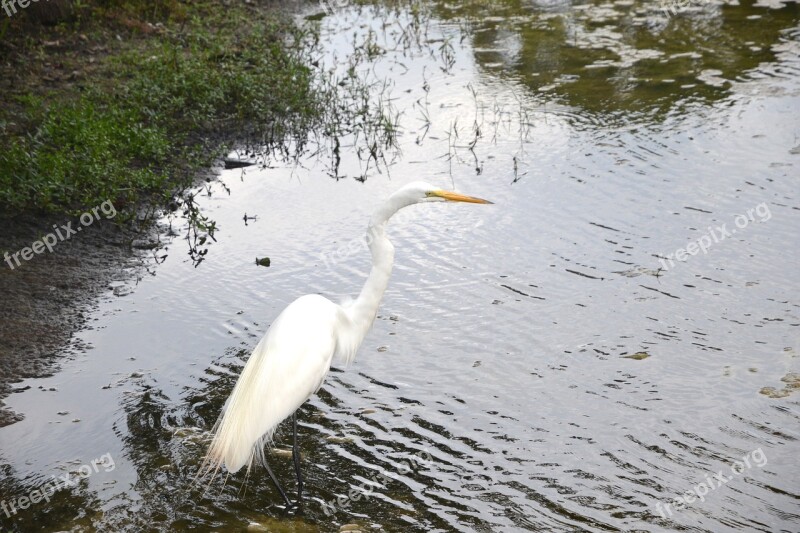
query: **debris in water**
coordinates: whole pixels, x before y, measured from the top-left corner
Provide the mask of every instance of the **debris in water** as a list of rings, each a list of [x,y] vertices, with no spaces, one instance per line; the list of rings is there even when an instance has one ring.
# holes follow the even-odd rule
[[[788,396],[796,390],[800,389],[800,373],[789,372],[780,380],[787,384],[781,389],[777,389],[773,387],[764,387],[760,389],[760,393],[771,398],[783,398]]]
[[[224,161],[224,168],[229,169],[242,168],[254,165],[255,163],[251,161],[244,160],[232,158],[226,158],[222,161]]]
[[[624,358],[627,358],[637,360],[642,360],[647,358],[651,355],[646,352],[638,352],[630,355],[621,356]]]
[[[269,267],[271,263],[270,258],[266,257],[260,259],[256,257],[255,263],[259,266]]]

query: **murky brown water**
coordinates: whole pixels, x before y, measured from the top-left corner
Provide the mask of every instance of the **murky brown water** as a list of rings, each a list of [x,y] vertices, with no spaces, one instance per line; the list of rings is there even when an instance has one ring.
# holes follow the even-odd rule
[[[181,239],[172,241],[154,275],[110,293],[80,338],[93,349],[73,355],[62,371],[8,399],[27,419],[0,430],[1,500],[13,503],[66,472],[84,469],[85,479],[9,517],[0,509],[3,530],[138,531],[217,530],[332,531],[349,522],[384,531],[793,531],[800,530],[797,379],[800,336],[798,167],[800,163],[800,16],[796,3],[698,3],[668,19],[654,2],[437,3],[427,9],[340,8],[320,21],[326,64],[345,72],[354,46],[368,40],[371,59],[359,64],[399,120],[401,153],[365,182],[328,180],[329,160],[305,160],[301,166],[225,171],[205,207],[221,228],[205,262],[194,269]],[[397,251],[395,272],[378,319],[352,368],[332,373],[319,395],[300,410],[307,497],[302,512],[285,513],[262,468],[211,485],[206,493],[192,485],[205,439],[247,356],[279,310],[301,294],[318,292],[337,299],[357,294],[369,264],[361,239],[368,215],[388,193],[416,178],[495,200],[495,206],[422,205],[409,209],[390,228]],[[365,164],[344,141],[340,176],[362,175]],[[294,489],[290,460],[280,452],[270,459],[287,488]],[[270,256],[271,268],[257,267],[254,258]],[[682,510],[673,499],[693,490]],[[285,428],[276,437],[283,448],[290,442]]]

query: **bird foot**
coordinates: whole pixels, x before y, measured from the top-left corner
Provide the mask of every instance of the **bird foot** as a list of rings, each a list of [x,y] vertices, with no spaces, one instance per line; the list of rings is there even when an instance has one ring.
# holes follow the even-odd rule
[[[303,502],[301,498],[293,502],[287,501],[284,509],[287,513],[290,512],[300,511],[303,506]]]

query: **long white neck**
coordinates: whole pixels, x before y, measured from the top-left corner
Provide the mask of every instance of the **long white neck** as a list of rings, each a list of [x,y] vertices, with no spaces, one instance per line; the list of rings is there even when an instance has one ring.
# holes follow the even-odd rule
[[[394,257],[394,247],[385,234],[388,221],[399,209],[415,203],[393,195],[375,213],[372,217],[369,224],[366,237],[372,257],[372,267],[365,284],[356,300],[348,307],[347,311],[355,327],[359,345],[363,339],[376,317],[381,300],[388,285],[392,270]]]

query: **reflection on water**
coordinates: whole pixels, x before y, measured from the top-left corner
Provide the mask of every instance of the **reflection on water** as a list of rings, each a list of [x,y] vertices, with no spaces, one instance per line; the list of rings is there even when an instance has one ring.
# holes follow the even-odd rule
[[[0,526],[8,530],[145,531],[170,530],[336,531],[344,524],[394,531],[798,530],[798,364],[800,304],[796,274],[800,209],[797,198],[800,20],[795,3],[703,2],[667,20],[654,2],[439,2],[429,5],[341,8],[318,22],[324,47],[320,69],[359,69],[398,117],[400,149],[391,165],[364,182],[327,179],[327,161],[221,172],[229,193],[203,197],[202,207],[220,227],[206,260],[197,270],[185,259],[186,243],[176,240],[166,249],[167,259],[122,298],[110,295],[80,338],[92,348],[74,357],[61,372],[8,399],[26,420],[0,430],[0,502],[17,501],[56,475],[109,452],[117,465],[10,516],[0,510]],[[262,468],[211,482],[194,480],[212,426],[250,351],[281,309],[300,294],[321,293],[340,299],[357,293],[370,263],[359,240],[371,211],[389,192],[418,178],[496,201],[482,210],[439,205],[417,205],[391,225],[397,265],[381,311],[353,366],[332,372],[321,392],[299,412],[307,501],[300,512],[285,513]],[[287,428],[279,428],[270,462],[289,490],[294,489]],[[339,176],[359,176],[365,172],[352,139],[342,138]],[[729,234],[698,250],[724,224]],[[255,266],[255,256],[271,258],[270,268]],[[354,44],[363,61],[352,63]],[[736,219],[754,213],[743,227]]]
[[[763,64],[773,62],[784,48],[775,46],[798,21],[797,3],[776,2],[773,9],[757,8],[750,2],[707,1],[693,3],[679,10],[676,16],[666,17],[661,2],[568,2],[489,2],[479,1],[437,3],[436,14],[447,19],[455,18],[469,29],[477,62],[482,72],[503,79],[519,81],[546,101],[558,101],[576,108],[577,113],[584,116],[601,113],[626,124],[639,112],[653,118],[680,110],[689,101],[697,99],[707,102],[730,96],[730,88]],[[765,68],[757,76],[791,77],[796,75],[796,68]]]

